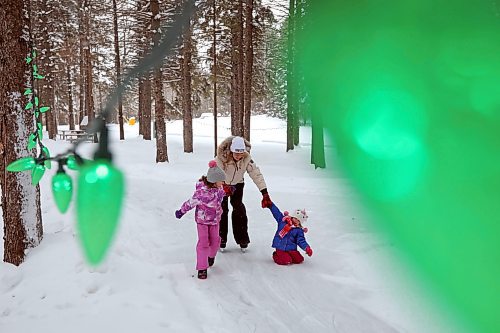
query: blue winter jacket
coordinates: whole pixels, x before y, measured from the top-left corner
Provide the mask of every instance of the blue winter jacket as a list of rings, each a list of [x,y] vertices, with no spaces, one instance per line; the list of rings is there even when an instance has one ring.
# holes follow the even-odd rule
[[[272,247],[284,251],[288,251],[297,250],[297,245],[304,250],[309,246],[305,239],[304,233],[303,229],[299,227],[295,227],[290,230],[282,239],[278,233],[284,228],[287,223],[282,220],[284,216],[276,205],[273,203],[270,209],[272,213],[278,224],[277,230],[273,240]]]

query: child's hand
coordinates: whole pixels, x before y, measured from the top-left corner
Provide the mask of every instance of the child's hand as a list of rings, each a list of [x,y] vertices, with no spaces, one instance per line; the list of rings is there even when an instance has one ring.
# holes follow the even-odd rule
[[[225,193],[226,196],[231,196],[234,192],[236,188],[235,186],[231,185],[223,184],[223,189]]]
[[[175,213],[176,218],[179,219],[185,214],[180,211],[182,210],[176,210]]]
[[[310,257],[311,255],[312,257],[313,251],[310,247],[309,245],[305,250],[306,254]]]

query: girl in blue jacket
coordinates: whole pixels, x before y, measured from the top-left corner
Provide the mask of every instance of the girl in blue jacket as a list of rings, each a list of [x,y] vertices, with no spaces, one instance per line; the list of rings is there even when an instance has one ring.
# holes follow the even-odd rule
[[[272,247],[276,249],[273,253],[273,259],[276,264],[280,265],[299,264],[303,262],[304,258],[297,249],[298,246],[305,251],[308,256],[312,256],[313,251],[307,242],[304,234],[308,229],[301,226],[306,222],[308,217],[305,210],[297,209],[290,215],[286,210],[283,214],[275,204],[272,203],[266,207],[271,209],[271,211],[277,223],[277,230],[273,240]]]

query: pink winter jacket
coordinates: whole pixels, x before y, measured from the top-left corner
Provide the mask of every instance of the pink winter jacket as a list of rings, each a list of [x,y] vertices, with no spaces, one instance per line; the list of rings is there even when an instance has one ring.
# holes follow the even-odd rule
[[[188,211],[196,207],[195,214],[195,219],[196,223],[210,225],[216,225],[219,223],[222,213],[222,208],[221,204],[225,194],[224,190],[221,188],[210,188],[205,185],[202,180],[196,184],[196,190],[191,198],[183,203],[180,210],[184,214]]]

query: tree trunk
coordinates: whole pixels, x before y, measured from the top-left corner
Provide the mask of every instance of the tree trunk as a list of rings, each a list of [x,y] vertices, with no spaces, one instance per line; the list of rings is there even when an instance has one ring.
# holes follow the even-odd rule
[[[238,99],[237,104],[238,108],[237,117],[237,130],[238,136],[243,136],[244,120],[244,71],[243,34],[243,20],[243,0],[238,0],[237,33],[237,48],[238,52],[237,63],[237,79]]]
[[[237,125],[237,121],[239,109],[237,104],[239,100],[238,96],[237,77],[238,76],[237,69],[237,26],[236,19],[232,17],[231,32],[231,76],[230,80],[231,92],[230,98],[231,106],[231,135],[238,135]]]
[[[245,15],[246,28],[245,29],[245,66],[244,95],[244,119],[243,134],[246,139],[250,142],[250,128],[251,110],[252,88],[253,62],[253,0],[246,0]]]
[[[117,9],[116,0],[113,0],[113,15],[114,37],[115,63],[116,71],[116,86],[119,86],[121,82],[120,56],[119,47],[118,30]],[[124,140],[124,131],[122,98],[121,94],[118,98],[118,115],[120,134],[120,140]]]
[[[216,19],[217,15],[216,6],[216,0],[213,0],[213,87],[214,91],[213,104],[214,128],[214,157],[218,156],[217,155],[218,140],[217,139],[217,63],[216,42],[217,40],[216,35]]]
[[[149,71],[139,78],[139,116],[140,134],[142,134],[144,140],[151,140],[151,75]],[[140,33],[142,34],[140,41],[139,58],[141,58],[149,52],[151,36],[150,30],[151,19],[145,19],[148,8],[149,0],[141,0],[137,2],[138,12],[142,14],[138,18],[138,22],[141,27]]]
[[[287,68],[287,151],[294,149],[295,118],[296,114],[295,113],[294,106],[295,92],[293,88],[294,87],[293,58],[294,50],[293,52],[294,44],[294,26],[295,0],[290,0],[289,3],[288,36],[288,41]]]
[[[143,140],[151,140],[151,130],[152,106],[151,108],[152,100],[151,77],[151,75],[148,71],[143,77],[144,83],[143,81],[144,88],[143,86],[144,91],[143,96],[143,108],[142,112],[143,128]]]
[[[143,135],[143,126],[144,126],[143,122],[143,118],[144,98],[144,81],[142,77],[138,77],[138,109],[137,116],[139,124],[139,135]]]
[[[91,123],[95,117],[94,103],[93,92],[93,67],[92,62],[91,47],[89,38],[90,26],[90,7],[89,0],[84,0],[84,7],[85,8],[84,15],[84,29],[86,33],[84,36],[84,46],[85,62],[84,66],[86,77],[86,89],[85,93],[86,97],[86,108],[88,119],[88,124],[92,124]],[[97,142],[97,135],[94,135],[94,142]]]
[[[21,264],[25,258],[25,252],[28,248],[38,246],[43,236],[39,186],[32,186],[29,172],[6,172],[6,166],[19,158],[32,155],[27,149],[28,133],[34,131],[33,113],[24,110],[23,106],[28,102],[22,95],[23,91],[18,91],[24,87],[32,87],[31,65],[26,64],[25,59],[30,53],[29,45],[31,38],[26,30],[30,27],[29,2],[16,0],[4,0],[0,12],[0,53],[0,62],[3,72],[9,75],[0,75],[0,181],[2,195],[1,199],[4,227],[4,261],[16,265]]]
[[[193,153],[193,128],[192,124],[191,79],[191,73],[192,41],[191,39],[192,29],[190,25],[186,30],[184,37],[182,64],[181,66],[182,70],[182,90],[183,112],[183,134],[184,152],[189,153]]]
[[[74,115],[73,98],[71,82],[71,69],[69,65],[70,64],[66,64],[67,89],[68,99],[68,119],[70,131],[75,129],[75,119]]]
[[[78,5],[78,22],[79,44],[79,99],[79,104],[78,125],[82,122],[83,118],[86,114],[85,107],[85,92],[86,88],[85,79],[85,69],[84,71],[85,63],[85,51],[84,53],[85,36],[84,25],[83,0],[79,0]]]
[[[40,95],[40,106],[50,106],[49,111],[45,112],[46,122],[46,129],[50,139],[56,139],[57,130],[55,118],[54,99],[54,90],[53,86],[54,76],[52,62],[54,57],[51,46],[50,37],[48,33],[49,29],[49,14],[45,14],[40,16],[40,27],[42,31],[41,37],[43,41],[42,44],[42,52],[39,52],[40,66],[39,70],[45,78],[41,82],[42,89]],[[43,0],[40,8],[42,12],[48,12],[49,8],[46,0]]]
[[[318,112],[313,112],[311,116],[312,128],[312,133],[311,160],[311,164],[315,165],[315,168],[325,168],[326,166],[324,147],[324,134],[322,114]]]
[[[168,158],[166,138],[165,113],[165,103],[163,95],[163,87],[161,65],[154,72],[154,82],[155,116],[155,121],[156,143],[157,149],[156,158],[156,162],[168,162]],[[159,13],[159,5],[158,0],[151,0],[151,5],[152,19],[151,28],[153,32],[153,47],[157,47],[159,45],[160,37],[159,26],[160,28]]]
[[[294,113],[293,138],[293,143],[295,147],[299,144],[300,134],[300,120],[302,116],[300,99],[301,101],[302,94],[300,86],[300,82],[302,81],[302,76],[299,71],[297,64],[296,58],[297,52],[297,48],[301,46],[296,42],[298,34],[302,20],[302,10],[303,6],[302,1],[304,0],[296,0],[296,6],[293,24],[293,40],[292,63],[292,70],[294,78],[292,82],[294,94],[293,95],[293,101],[292,99]]]

